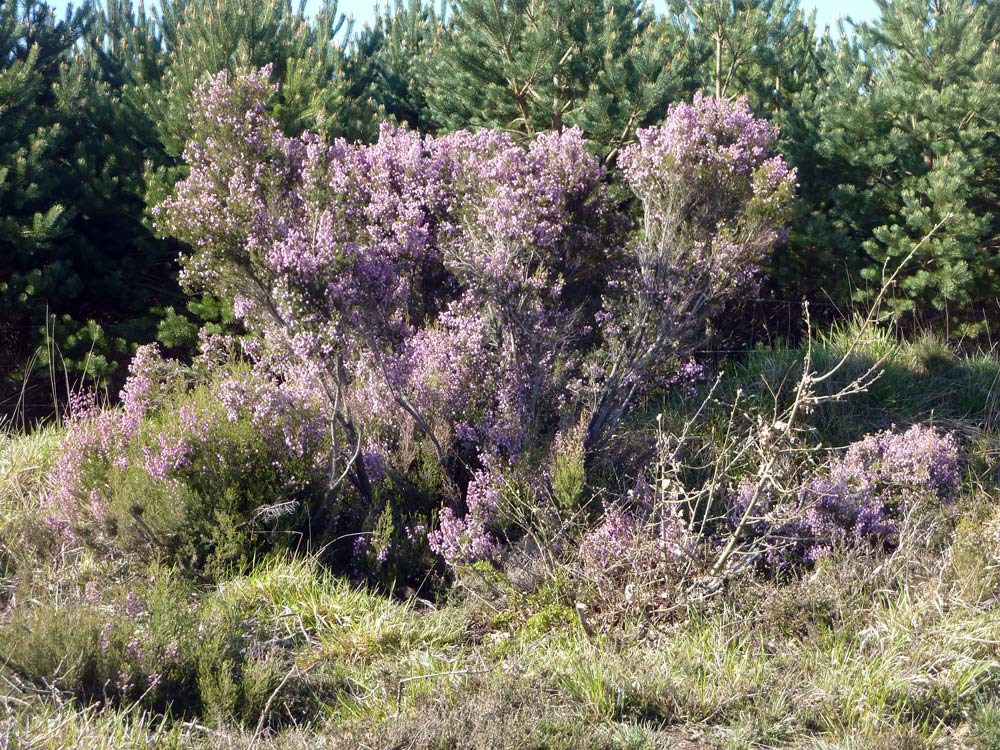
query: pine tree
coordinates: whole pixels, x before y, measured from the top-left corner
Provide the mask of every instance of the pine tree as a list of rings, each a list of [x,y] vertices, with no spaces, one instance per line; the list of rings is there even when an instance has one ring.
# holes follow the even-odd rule
[[[189,135],[187,112],[191,93],[197,81],[223,70],[235,71],[272,66],[274,79],[282,84],[275,111],[287,132],[301,132],[306,127],[332,135],[366,139],[373,134],[373,112],[361,98],[369,83],[367,60],[350,57],[346,51],[353,27],[337,9],[337,0],[326,0],[311,21],[304,14],[304,0],[294,10],[290,0],[163,0],[155,20],[165,57],[162,79],[141,81],[148,89],[145,104],[153,120],[159,124],[159,135],[169,155],[179,155]]]
[[[65,208],[50,200],[51,188],[57,176],[49,174],[47,160],[63,140],[54,110],[57,103],[55,83],[60,67],[67,59],[75,36],[69,19],[57,23],[49,8],[44,4],[32,2],[21,3],[0,0],[0,126],[4,135],[0,142],[0,238],[11,252],[5,253],[2,259],[10,264],[19,251],[26,254],[58,237],[65,224]],[[10,272],[2,275],[5,293],[11,291],[13,280]]]
[[[602,144],[609,154],[631,140],[636,128],[662,119],[668,103],[681,95],[688,68],[682,29],[656,17],[640,0],[604,0],[600,3],[581,0],[453,0],[446,22],[422,61],[420,78],[432,119],[443,129],[497,127],[525,135],[579,124],[588,137]]]
[[[433,48],[440,21],[446,14],[446,0],[441,0],[440,7],[436,13],[433,5],[422,0],[394,0],[392,4],[376,17],[373,27],[367,27],[360,32],[356,50],[357,54],[371,60],[374,67],[374,76],[372,80],[372,96],[385,116],[422,132],[432,132],[435,128],[431,121],[426,94],[418,77],[421,60],[426,53]]]
[[[861,278],[869,290],[880,286],[884,271],[901,263],[939,222],[945,222],[904,267],[894,305],[914,322],[946,321],[954,334],[974,335],[986,332],[986,322],[1000,319],[997,301],[1000,290],[1000,47],[1000,5],[974,0],[877,0],[882,16],[877,22],[858,26],[859,43],[843,45],[821,102],[821,154],[839,165],[843,177],[831,205],[841,229],[863,248]]]
[[[61,289],[71,290],[77,280],[68,258],[52,253],[68,232],[73,212],[59,200],[59,187],[67,178],[65,166],[60,157],[70,141],[58,115],[58,78],[61,66],[68,61],[80,16],[57,21],[48,5],[30,2],[0,2],[0,133],[0,258],[0,400],[7,401],[15,384],[24,377],[24,367],[42,338],[35,329],[47,329],[46,301]]]
[[[16,106],[0,113],[5,138],[0,146],[0,217],[0,242],[5,248],[0,260],[0,296],[9,333],[4,344],[3,378],[8,393],[16,389],[28,370],[48,367],[67,372],[58,385],[84,377],[114,389],[134,346],[154,338],[160,306],[181,300],[172,271],[179,244],[157,240],[143,221],[144,124],[121,104],[121,68],[115,64],[117,51],[93,43],[101,20],[89,4],[60,22],[39,2],[3,7],[3,49],[8,50],[0,86]]]
[[[699,79],[704,90],[718,98],[725,97],[747,96],[755,110],[770,116],[788,106],[798,93],[815,82],[817,67],[815,11],[807,15],[798,0],[691,0],[674,8],[694,30],[692,43],[699,63]]]

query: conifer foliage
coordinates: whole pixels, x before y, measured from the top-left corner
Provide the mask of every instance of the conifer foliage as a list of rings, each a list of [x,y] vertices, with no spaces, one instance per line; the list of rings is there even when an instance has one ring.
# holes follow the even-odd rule
[[[898,0],[879,3],[880,19],[858,27],[858,42],[844,44],[821,95],[821,154],[842,165],[840,184],[833,191],[835,212],[864,249],[862,279],[867,289],[878,289],[885,267],[895,268],[940,221],[944,224],[905,267],[894,304],[913,319],[927,323],[947,317],[952,332],[964,335],[984,333],[984,320],[997,318],[1000,196],[998,177],[1000,158],[1000,8],[996,3],[971,0]]]
[[[489,0],[464,0],[450,4],[450,14],[423,64],[423,82],[432,118],[443,129],[494,127],[528,135],[578,124],[586,136],[613,150],[631,141],[637,127],[653,124],[665,114],[667,104],[682,95],[688,65],[682,29],[657,18],[641,0],[605,0],[597,3],[580,0],[517,0],[508,3]]]
[[[143,204],[135,189],[141,178],[143,155],[132,138],[136,132],[92,56],[77,45],[94,20],[86,7],[59,20],[47,4],[31,1],[0,3],[0,198],[0,302],[3,336],[0,346],[0,389],[6,397],[37,368],[53,367],[74,380],[85,376],[101,384],[130,353],[129,343],[155,336],[155,307],[178,296],[170,280],[170,265],[177,250],[174,244],[155,240],[141,221]]]

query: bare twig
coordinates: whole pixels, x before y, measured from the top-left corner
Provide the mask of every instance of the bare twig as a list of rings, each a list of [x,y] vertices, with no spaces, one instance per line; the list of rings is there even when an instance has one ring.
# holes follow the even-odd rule
[[[253,735],[248,745],[249,750],[253,750],[261,740],[267,718],[276,699],[280,692],[288,682],[299,670],[298,664],[293,664],[278,685],[270,695],[262,710]]]

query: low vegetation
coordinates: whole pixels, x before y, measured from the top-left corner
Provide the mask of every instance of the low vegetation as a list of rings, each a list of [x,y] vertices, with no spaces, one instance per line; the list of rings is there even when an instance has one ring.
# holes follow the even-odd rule
[[[890,436],[949,434],[961,471],[950,498],[896,516],[896,528],[871,537],[834,536],[828,548],[801,564],[757,560],[717,579],[695,544],[681,566],[647,530],[663,519],[619,515],[632,536],[604,537],[643,554],[595,564],[592,538],[602,527],[577,517],[574,530],[585,543],[541,552],[525,539],[494,562],[458,566],[446,591],[434,566],[414,588],[361,579],[358,567],[331,573],[329,551],[274,543],[209,579],[185,565],[166,567],[149,546],[120,550],[62,536],[45,520],[52,473],[71,427],[3,438],[2,736],[11,747],[218,747],[857,748],[997,747],[1000,742],[1000,617],[1000,514],[996,513],[996,396],[1000,365],[992,355],[965,356],[932,339],[907,344],[871,330],[843,328],[815,343],[812,358],[852,362],[835,375],[830,393],[841,390],[874,365],[877,377],[867,390],[807,409],[800,424],[802,449],[829,471],[851,453],[833,447],[833,463],[823,457],[827,439],[894,429]],[[693,395],[671,393],[645,404],[661,425],[686,423],[689,435],[724,456],[735,410],[754,428],[771,419],[782,381],[795,384],[806,352],[756,350]],[[871,388],[897,397],[874,401]],[[689,491],[699,470],[692,461]]]

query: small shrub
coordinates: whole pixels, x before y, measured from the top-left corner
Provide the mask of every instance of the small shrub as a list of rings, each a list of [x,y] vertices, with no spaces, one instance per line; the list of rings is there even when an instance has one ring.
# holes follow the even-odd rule
[[[197,685],[205,716],[219,725],[233,724],[251,727],[256,726],[270,696],[278,688],[283,676],[283,664],[277,659],[266,655],[255,659],[250,650],[250,641],[246,638],[244,624],[234,617],[234,613],[228,613],[212,620],[198,647],[198,668]]]
[[[556,506],[565,513],[574,513],[582,505],[586,488],[586,453],[584,447],[584,435],[581,428],[558,434],[553,446],[550,471],[553,494]]]
[[[687,583],[705,564],[699,549],[699,540],[680,513],[678,507],[666,495],[641,479],[626,504],[605,504],[600,524],[582,536],[579,546],[575,571],[580,589],[579,598],[589,606],[587,617],[597,615],[647,612],[677,604]]]
[[[890,548],[897,543],[900,526],[909,515],[954,502],[961,486],[957,447],[953,436],[916,425],[901,433],[887,431],[868,436],[848,447],[844,454],[831,460],[824,469],[806,478],[798,490],[782,496],[773,481],[764,486],[753,480],[743,480],[731,496],[731,517],[737,526],[744,518],[743,531],[773,541],[768,547],[768,560],[778,567],[798,561],[814,561],[838,545],[871,545]]]
[[[499,546],[496,538],[489,528],[496,524],[506,483],[503,474],[495,470],[484,470],[477,473],[469,484],[465,499],[466,511],[465,516],[459,516],[450,508],[443,508],[438,517],[438,527],[429,535],[429,543],[432,550],[444,558],[450,565],[493,559],[499,554]]]
[[[1000,587],[1000,512],[980,512],[964,515],[956,526],[950,552],[952,572],[965,596],[975,601],[992,596]]]
[[[88,702],[135,703],[159,713],[168,710],[181,714],[197,711],[200,704],[196,689],[197,610],[190,600],[191,590],[167,573],[157,573],[146,586],[100,593],[91,588],[80,598],[16,609],[11,619],[2,625],[5,661],[22,679],[37,687],[66,692]]]
[[[368,575],[385,590],[403,590],[408,586],[427,585],[429,571],[433,570],[436,562],[428,544],[429,514],[426,510],[426,496],[418,492],[416,499],[388,478],[376,488],[376,500],[382,504],[381,512],[374,512],[378,506],[373,504],[368,514],[352,528],[370,529],[353,535],[351,567],[354,571]]]
[[[238,364],[214,367],[210,372],[184,371],[178,363],[162,359],[152,346],[138,353],[122,395],[122,409],[99,409],[91,396],[77,395],[54,471],[54,486],[47,499],[49,524],[63,534],[97,544],[111,543],[123,551],[151,552],[216,577],[231,569],[246,566],[254,556],[274,547],[295,546],[308,526],[308,514],[324,504],[328,479],[325,423],[306,402],[289,394],[290,385],[268,380]]]
[[[658,522],[652,518],[651,508],[625,508],[614,505],[606,505],[600,525],[584,536],[580,546],[580,555],[585,570],[608,580],[619,578],[628,573],[640,573],[644,567],[650,573],[662,564],[687,560],[694,541],[681,518],[674,515]]]

